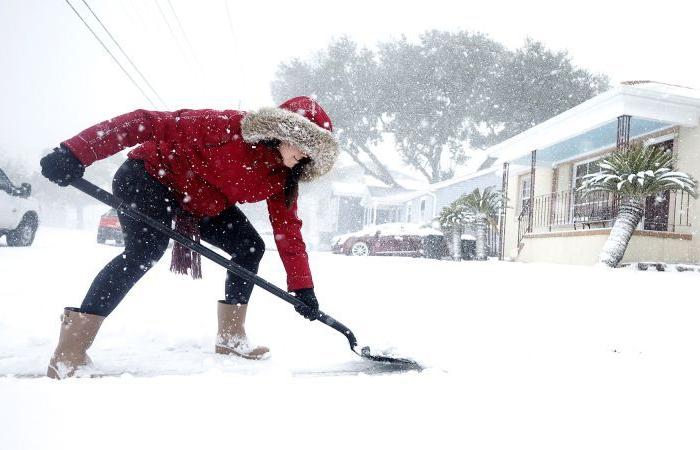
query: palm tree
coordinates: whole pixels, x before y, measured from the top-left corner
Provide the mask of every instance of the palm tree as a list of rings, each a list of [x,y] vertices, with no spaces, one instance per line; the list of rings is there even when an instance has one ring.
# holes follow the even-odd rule
[[[600,172],[584,176],[584,183],[579,189],[585,196],[594,192],[606,192],[618,195],[621,199],[620,209],[608,239],[603,247],[598,263],[615,268],[622,259],[634,231],[640,222],[644,213],[645,199],[650,196],[656,196],[666,191],[676,191],[687,192],[696,199],[697,196],[695,192],[696,182],[689,174],[672,170],[673,160],[671,153],[662,148],[650,148],[638,143],[633,145],[629,149],[613,153],[599,164]]]
[[[485,260],[487,257],[487,232],[489,224],[497,228],[497,218],[504,200],[502,193],[492,186],[485,188],[482,192],[477,188],[469,194],[462,196],[461,201],[467,212],[464,220],[468,223],[474,223],[476,235],[476,260]]]
[[[452,240],[453,256],[456,260],[461,258],[461,235],[465,225],[470,223],[474,224],[476,235],[476,260],[485,260],[487,256],[486,245],[486,236],[489,223],[496,226],[496,220],[503,201],[503,195],[492,186],[486,188],[482,191],[478,188],[471,192],[460,197],[442,211],[439,219],[442,227],[451,232]]]
[[[461,236],[465,222],[465,208],[459,203],[459,199],[457,199],[448,206],[443,209],[438,219],[441,226],[444,231],[450,234],[451,238],[451,252],[454,260],[460,260],[462,256],[461,253]]]

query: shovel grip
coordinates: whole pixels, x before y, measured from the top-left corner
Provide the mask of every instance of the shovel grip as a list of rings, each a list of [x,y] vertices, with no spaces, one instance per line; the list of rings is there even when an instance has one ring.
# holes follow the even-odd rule
[[[317,320],[321,322],[334,329],[342,334],[348,339],[350,346],[353,351],[357,345],[357,340],[351,330],[330,316],[326,314],[319,310],[319,315]]]

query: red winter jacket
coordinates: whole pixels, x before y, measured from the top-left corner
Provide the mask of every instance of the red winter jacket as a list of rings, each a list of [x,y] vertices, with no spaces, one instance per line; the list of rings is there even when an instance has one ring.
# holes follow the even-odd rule
[[[148,174],[174,190],[182,208],[199,217],[215,216],[231,205],[266,200],[277,247],[287,274],[288,290],[314,287],[301,231],[302,221],[298,218],[296,200],[290,209],[284,203],[283,186],[289,170],[282,164],[279,153],[255,142],[265,138],[283,138],[304,148],[314,162],[302,177],[308,180],[327,172],[337,156],[337,146],[331,134],[330,120],[314,101],[314,110],[317,106],[323,117],[316,117],[319,111],[290,110],[284,104],[279,108],[250,113],[230,110],[181,110],[173,112],[160,112],[137,110],[98,124],[63,142],[83,164],[88,165],[134,145],[128,156],[133,159],[143,160]],[[300,127],[307,135],[287,134],[288,128],[296,132]],[[305,96],[293,100],[303,100],[313,102]]]

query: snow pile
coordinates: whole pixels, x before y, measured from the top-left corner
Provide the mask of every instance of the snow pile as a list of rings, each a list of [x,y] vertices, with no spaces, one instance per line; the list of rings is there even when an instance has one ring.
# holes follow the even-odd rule
[[[44,378],[22,378],[43,374],[57,338],[61,308],[78,305],[96,271],[120,249],[94,244],[94,233],[74,233],[43,228],[31,248],[0,248],[0,448],[6,450],[98,448],[105,449],[163,448],[176,449],[239,447],[244,448],[386,448],[691,449],[700,447],[697,424],[700,419],[700,332],[696,274],[604,269],[574,266],[497,262],[458,262],[396,257],[349,258],[328,253],[309,254],[321,308],[351,329],[363,345],[416,359],[428,366],[426,371],[372,376],[367,362],[350,351],[346,337],[323,325],[303,320],[287,304],[258,289],[251,302],[247,328],[252,340],[271,347],[272,357],[266,361],[249,361],[214,354],[216,303],[223,291],[224,271],[204,261],[206,278],[198,281],[169,274],[167,260],[155,266],[105,322],[90,352],[97,370],[115,377],[55,381]],[[276,252],[264,257],[259,274],[282,286],[286,276]]]

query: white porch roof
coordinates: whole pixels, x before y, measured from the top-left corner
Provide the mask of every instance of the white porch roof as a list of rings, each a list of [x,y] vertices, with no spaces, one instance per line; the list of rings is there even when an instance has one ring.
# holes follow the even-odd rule
[[[409,191],[385,196],[379,197],[373,197],[371,201],[373,205],[378,205],[401,206],[406,203],[420,197],[433,195],[430,191],[424,190],[420,191]]]
[[[688,127],[700,126],[700,91],[694,89],[651,82],[629,82],[618,86],[521,133],[488,149],[489,156],[498,158],[498,162],[511,161],[528,154],[533,150],[543,149],[577,136],[606,124],[620,116],[627,115],[632,117]]]
[[[332,194],[338,196],[347,196],[365,198],[370,196],[369,190],[366,185],[358,183],[342,182],[336,182],[331,183]]]

